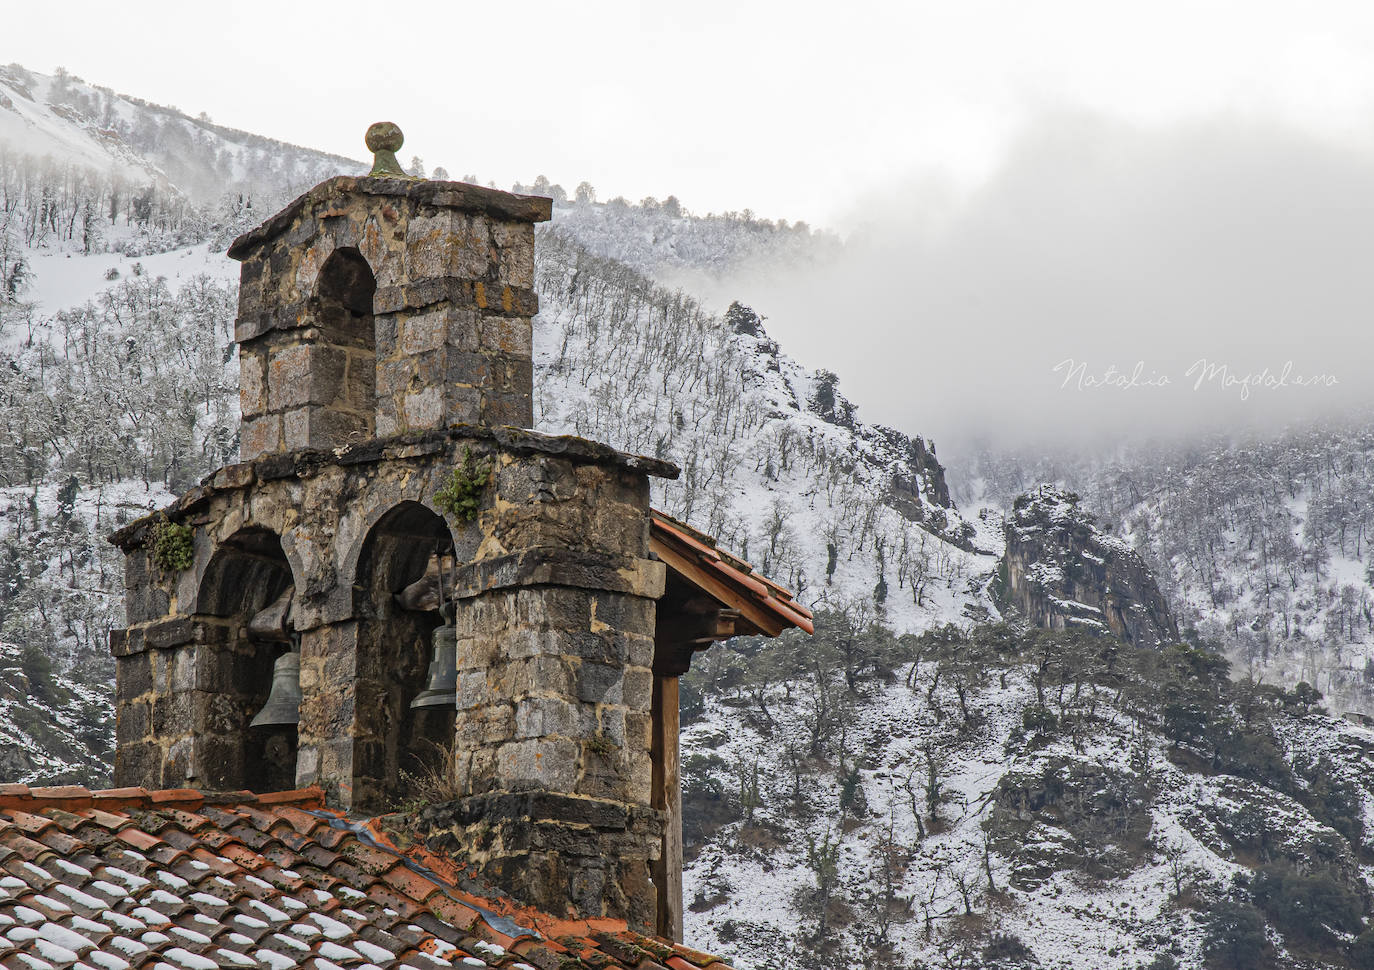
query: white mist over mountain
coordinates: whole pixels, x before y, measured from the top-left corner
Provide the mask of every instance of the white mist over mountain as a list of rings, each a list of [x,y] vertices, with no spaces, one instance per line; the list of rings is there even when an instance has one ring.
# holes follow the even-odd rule
[[[1374,356],[1374,280],[1366,266],[1374,245],[1374,150],[1266,121],[1228,115],[1163,126],[1134,126],[1083,111],[1047,113],[1025,131],[996,172],[975,191],[960,193],[918,176],[871,195],[854,212],[855,229],[842,256],[828,265],[754,273],[722,283],[719,293],[751,303],[770,318],[768,326],[804,363],[835,370],[867,419],[927,432],[946,446],[973,437],[1009,440],[1072,439],[1130,428],[1152,434],[1276,425],[1338,414],[1374,400],[1364,373]]]

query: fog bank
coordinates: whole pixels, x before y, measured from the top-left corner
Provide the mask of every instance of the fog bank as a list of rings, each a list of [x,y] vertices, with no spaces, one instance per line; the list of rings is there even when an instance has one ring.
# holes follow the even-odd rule
[[[976,439],[1070,443],[1126,429],[1151,436],[1291,424],[1374,401],[1364,374],[1373,357],[1374,151],[1266,122],[1220,117],[1167,127],[1138,128],[1086,113],[1058,112],[1029,125],[990,180],[962,197],[919,174],[857,203],[845,255],[829,265],[746,273],[721,285],[717,298],[743,300],[766,315],[769,330],[798,360],[839,373],[842,390],[860,406],[860,415],[961,448]]]

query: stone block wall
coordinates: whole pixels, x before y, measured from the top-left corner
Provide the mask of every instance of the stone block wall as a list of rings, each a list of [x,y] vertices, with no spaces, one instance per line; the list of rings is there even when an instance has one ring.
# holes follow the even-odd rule
[[[255,668],[260,675],[271,664],[250,645],[236,637],[234,629],[217,617],[173,617],[154,623],[113,632],[111,645],[117,661],[116,687],[117,705],[115,776],[135,779],[148,788],[186,787],[190,782],[210,790],[246,788],[257,766],[251,763],[253,752],[242,743],[245,725],[266,697],[265,677],[244,676],[244,668]]]
[[[464,796],[450,808],[454,821],[440,842],[477,871],[544,909],[560,913],[571,899],[582,916],[619,916],[646,928],[654,925],[657,898],[650,871],[659,854],[664,818],[652,809],[651,721],[654,593],[662,589],[661,563],[652,563],[619,593],[553,584],[488,590],[458,601],[457,786]],[[568,560],[549,564],[543,579],[571,578],[587,565]]]
[[[396,728],[422,684],[430,628],[420,614],[397,616],[394,594],[419,577],[436,541],[449,542],[460,566],[454,579],[460,696],[450,728],[454,751],[455,813],[483,819],[450,847],[478,871],[518,898],[562,912],[570,898],[584,915],[626,918],[652,928],[656,901],[650,869],[660,850],[664,812],[652,808],[651,715],[656,600],[663,592],[664,566],[649,558],[648,474],[676,475],[672,465],[628,456],[590,442],[501,429],[451,428],[372,441],[338,454],[309,450],[267,456],[223,470],[159,515],[132,524],[112,537],[126,552],[130,626],[111,636],[118,669],[116,783],[157,787],[243,788],[264,742],[246,724],[266,697],[275,647],[249,643],[245,623],[289,583],[295,587],[291,624],[300,638],[302,706],[293,744],[295,785],[322,784],[338,805],[373,812],[395,807],[407,736]],[[474,521],[455,524],[433,508],[434,496],[469,452],[493,470]],[[161,516],[193,527],[194,564],[179,575],[160,569],[149,554]]]
[[[579,915],[623,917],[642,927],[654,926],[657,899],[651,871],[660,851],[664,816],[652,808],[652,708],[655,611],[665,585],[664,564],[648,559],[647,478],[617,469],[542,459],[507,466],[501,473],[502,491],[524,499],[505,508],[490,538],[522,551],[477,559],[455,577],[458,685],[455,784],[462,797],[451,808],[448,826],[431,838],[479,872],[537,906],[559,913],[574,899]]]
[[[460,601],[457,622],[459,691],[456,730],[459,743],[456,785],[467,794],[497,791],[556,790],[587,797],[649,802],[654,601],[647,586],[634,595],[553,585],[492,590]]]
[[[462,183],[338,177],[317,186],[267,223],[237,240],[228,253],[242,264],[236,337],[241,349],[242,454],[245,459],[301,448],[337,448],[369,438],[467,424],[527,427],[532,423],[532,318],[539,308],[534,288],[534,224],[551,216],[549,199],[517,196]]]
[[[305,326],[285,334],[273,333],[242,347],[240,359],[241,451],[245,457],[309,447],[334,447],[371,437],[375,422],[374,382],[375,354],[370,347],[331,342],[317,327]]]

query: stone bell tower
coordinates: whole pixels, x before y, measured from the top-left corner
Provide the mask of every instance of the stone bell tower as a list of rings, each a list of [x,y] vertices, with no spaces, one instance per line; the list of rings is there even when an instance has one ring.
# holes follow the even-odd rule
[[[242,463],[222,468],[166,509],[123,528],[111,538],[126,554],[127,628],[111,634],[117,665],[117,782],[154,788],[255,789],[320,784],[337,805],[370,813],[409,803],[413,776],[435,768],[451,780],[444,798],[445,846],[473,871],[516,898],[556,914],[621,917],[640,929],[653,928],[658,890],[653,878],[666,818],[652,798],[651,720],[656,602],[664,593],[665,566],[650,556],[649,475],[676,477],[676,467],[577,438],[531,432],[534,224],[550,217],[550,201],[463,184],[409,178],[394,163],[402,137],[394,125],[376,125],[366,139],[378,158],[371,175],[326,180],[233,243],[228,254],[242,263],[237,338],[241,355]]]
[[[368,131],[368,148],[391,157],[371,178],[328,180],[234,243],[228,255],[243,262],[236,336],[240,349],[243,459],[303,448],[335,448],[379,437],[458,424],[527,427],[532,423],[531,318],[537,310],[534,286],[534,223],[550,218],[549,199],[513,195],[466,184],[408,178],[393,162],[402,137],[397,127],[383,123]]]

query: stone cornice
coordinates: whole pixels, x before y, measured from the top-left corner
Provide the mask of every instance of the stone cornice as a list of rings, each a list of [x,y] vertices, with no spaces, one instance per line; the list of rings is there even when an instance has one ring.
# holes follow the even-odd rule
[[[319,183],[260,225],[235,239],[227,251],[228,257],[242,261],[255,249],[286,231],[309,205],[322,202],[345,193],[379,196],[403,197],[438,207],[486,213],[500,218],[531,223],[548,221],[552,215],[552,200],[546,197],[517,195],[499,190],[461,182],[348,176],[341,175]]]
[[[658,478],[677,479],[681,470],[671,462],[625,453],[603,444],[571,435],[553,436],[521,428],[456,425],[447,428],[375,439],[332,451],[309,449],[266,455],[252,461],[226,466],[211,474],[163,509],[137,519],[110,535],[108,541],[126,551],[142,544],[151,525],[164,515],[170,521],[180,521],[219,493],[247,488],[257,482],[293,478],[308,478],[328,467],[344,467],[389,461],[413,459],[445,451],[453,441],[488,443],[497,450],[524,455],[548,454],[580,462],[618,467]]]

